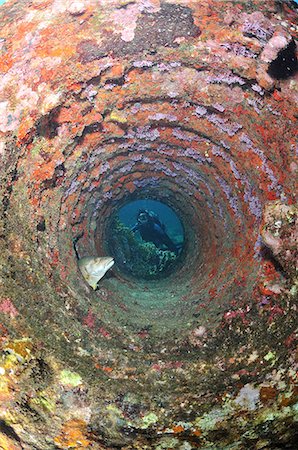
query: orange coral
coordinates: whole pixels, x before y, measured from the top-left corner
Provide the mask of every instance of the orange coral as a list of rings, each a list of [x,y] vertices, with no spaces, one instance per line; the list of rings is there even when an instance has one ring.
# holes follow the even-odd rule
[[[63,426],[60,434],[54,440],[55,444],[61,449],[66,449],[70,448],[83,449],[88,448],[91,442],[86,436],[87,434],[87,427],[86,423],[82,420],[78,419],[73,419],[66,422]]]
[[[185,430],[184,429],[181,425],[176,425],[178,426],[174,426],[172,429],[174,433],[181,433]]]

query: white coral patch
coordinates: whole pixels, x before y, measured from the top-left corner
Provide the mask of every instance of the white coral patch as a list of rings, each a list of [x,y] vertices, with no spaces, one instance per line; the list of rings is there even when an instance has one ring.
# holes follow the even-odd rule
[[[5,148],[6,146],[4,141],[0,141],[0,156],[3,156],[5,153]]]
[[[136,26],[139,13],[139,9],[137,5],[133,4],[126,7],[128,8],[117,10],[113,13],[111,17],[114,22],[115,26],[115,30],[118,30],[121,35],[121,39],[126,42],[130,42],[134,39]]]
[[[22,85],[18,92],[17,91],[16,97],[19,101],[19,106],[21,106],[21,109],[27,109],[25,108],[32,109],[35,105],[36,107],[39,98],[38,94],[34,91],[28,86],[24,85]]]
[[[239,392],[235,400],[235,403],[240,406],[248,410],[255,410],[259,402],[259,396],[260,398],[259,389],[255,388],[251,385],[250,384],[246,384]]]
[[[72,15],[79,15],[83,14],[86,10],[86,6],[84,2],[82,1],[73,1],[75,2],[71,2],[71,3],[68,7],[68,12]]]
[[[266,62],[270,62],[276,58],[278,54],[282,49],[286,48],[289,43],[289,37],[287,37],[283,35],[275,35],[269,40],[264,49],[261,55],[261,60]]]
[[[14,131],[18,126],[18,120],[15,116],[12,111],[9,110],[8,105],[8,101],[3,101],[5,102],[0,102],[0,131],[4,133],[8,132],[9,131]]]
[[[44,100],[41,107],[41,112],[42,114],[46,114],[54,108],[59,105],[61,95],[60,93],[54,94],[56,93],[51,93],[47,95]]]

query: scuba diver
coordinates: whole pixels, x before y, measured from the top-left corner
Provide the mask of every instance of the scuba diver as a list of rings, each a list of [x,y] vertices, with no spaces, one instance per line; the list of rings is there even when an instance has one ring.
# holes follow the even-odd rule
[[[147,242],[152,242],[156,247],[160,248],[164,246],[170,251],[174,252],[177,256],[179,249],[166,233],[165,226],[160,220],[158,216],[153,211],[143,210],[139,210],[136,224],[130,230],[134,232],[139,231],[140,234],[143,240]]]

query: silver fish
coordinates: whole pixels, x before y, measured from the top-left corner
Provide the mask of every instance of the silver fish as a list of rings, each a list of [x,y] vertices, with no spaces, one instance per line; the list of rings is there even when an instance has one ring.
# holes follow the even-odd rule
[[[97,287],[97,283],[114,264],[114,261],[112,257],[98,257],[86,256],[78,260],[78,265],[81,272],[87,283],[95,290]]]

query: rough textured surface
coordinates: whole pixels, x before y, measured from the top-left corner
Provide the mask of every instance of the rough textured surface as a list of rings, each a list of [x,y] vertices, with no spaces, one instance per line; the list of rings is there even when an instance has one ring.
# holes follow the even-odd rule
[[[295,449],[297,416],[297,354],[295,349],[297,282],[297,209],[295,201],[297,170],[297,57],[296,53],[297,15],[293,2],[266,1],[116,0],[104,1],[12,0],[1,6],[0,65],[0,189],[2,200],[0,220],[0,447],[7,449],[179,449]],[[182,265],[176,273],[166,279],[148,283],[126,278],[115,266],[112,276],[103,279],[95,293],[86,285],[78,269],[73,244],[75,238],[80,255],[106,254],[105,231],[114,210],[126,201],[146,196],[163,201],[175,210],[184,224],[186,241]]]

